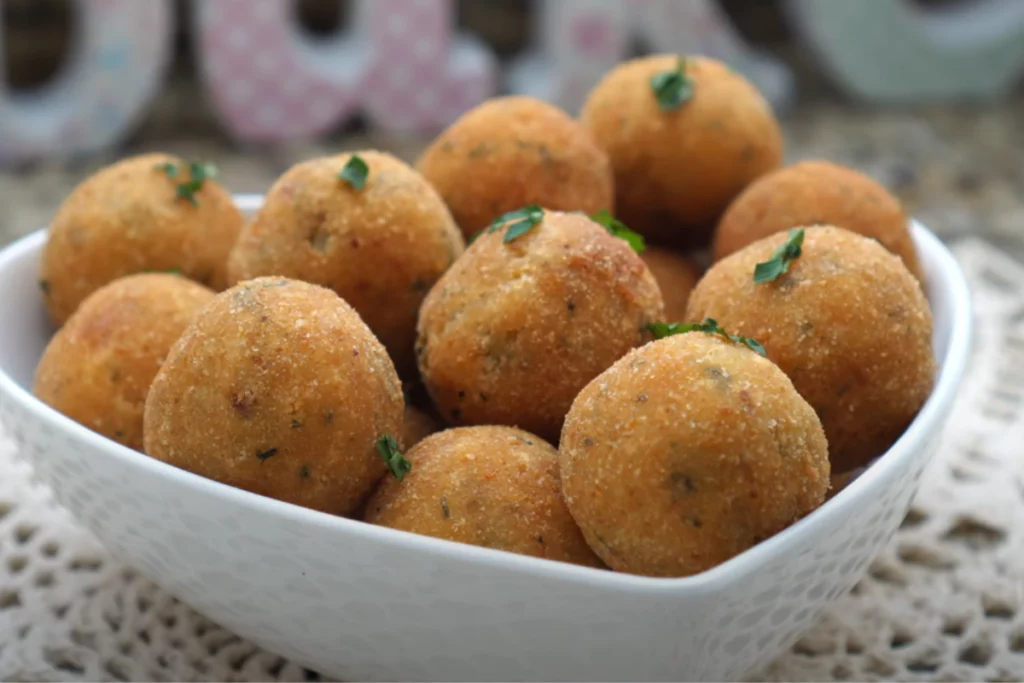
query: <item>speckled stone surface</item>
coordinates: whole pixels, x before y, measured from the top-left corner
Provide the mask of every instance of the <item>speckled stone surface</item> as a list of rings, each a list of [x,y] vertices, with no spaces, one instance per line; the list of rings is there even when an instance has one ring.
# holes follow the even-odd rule
[[[822,100],[801,106],[784,121],[788,159],[825,158],[863,170],[893,189],[905,202],[909,210],[946,240],[969,234],[981,235],[1024,259],[1024,94],[992,107],[931,106],[901,109],[880,109]],[[4,244],[45,224],[71,189],[90,172],[120,155],[159,150],[216,162],[226,185],[235,192],[262,192],[292,163],[310,157],[352,149],[378,146],[409,160],[415,159],[424,141],[381,138],[373,135],[339,134],[325,141],[292,144],[275,150],[239,148],[219,131],[203,107],[193,106],[201,97],[193,86],[179,84],[170,88],[126,147],[104,158],[0,171],[0,243]]]

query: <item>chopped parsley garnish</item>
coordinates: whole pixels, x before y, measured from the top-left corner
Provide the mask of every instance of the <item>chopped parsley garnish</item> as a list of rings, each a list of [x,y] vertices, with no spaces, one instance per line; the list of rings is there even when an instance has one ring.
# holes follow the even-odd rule
[[[171,162],[165,162],[155,166],[156,169],[164,172],[168,177],[173,179],[177,176],[178,172],[178,166]]]
[[[337,175],[338,178],[344,181],[357,191],[361,191],[364,187],[368,178],[369,168],[367,163],[358,155],[353,154],[349,160]]]
[[[257,453],[257,458],[262,462],[278,454],[279,451],[278,448],[271,448]]]
[[[603,209],[589,217],[594,221],[603,226],[611,235],[625,240],[636,253],[643,253],[647,247],[643,236],[632,230],[621,221],[616,218],[606,209]]]
[[[187,200],[194,206],[198,206],[198,201],[195,195],[201,190],[205,180],[217,178],[217,167],[210,163],[194,162],[189,162],[188,167],[190,179],[186,181],[180,182],[176,185],[176,194],[178,198]],[[155,165],[155,169],[163,172],[171,179],[176,179],[179,175],[181,168],[176,164],[169,161]]]
[[[661,339],[665,337],[696,331],[723,336],[733,342],[742,344],[761,355],[766,357],[766,352],[763,346],[755,340],[751,338],[728,334],[713,318],[707,318],[701,323],[657,322],[647,324],[646,328],[652,333],[655,339]]]
[[[662,72],[655,75],[650,79],[650,85],[661,109],[665,111],[672,111],[678,109],[693,97],[694,89],[694,84],[692,80],[686,73],[686,63],[684,57],[679,57],[677,65],[674,70]]]
[[[493,221],[487,232],[492,233],[507,228],[503,241],[506,245],[519,237],[529,232],[543,221],[544,215],[543,209],[534,203],[517,210],[506,213]]]
[[[792,262],[801,256],[805,233],[803,228],[788,230],[788,239],[774,252],[769,260],[756,265],[753,276],[754,282],[758,284],[770,282],[787,273]]]
[[[391,472],[400,482],[412,468],[412,463],[404,457],[398,448],[397,442],[391,435],[385,434],[376,442],[376,449],[383,459]]]
[[[40,290],[44,293],[43,294],[48,296],[50,292],[50,284],[48,280],[40,280],[39,283]]]

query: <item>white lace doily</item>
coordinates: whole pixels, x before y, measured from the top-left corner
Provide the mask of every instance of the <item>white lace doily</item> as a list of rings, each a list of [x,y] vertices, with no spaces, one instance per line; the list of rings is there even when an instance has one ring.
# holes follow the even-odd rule
[[[753,679],[826,681],[831,680],[1024,680],[1024,269],[981,241],[966,241],[956,249],[974,290],[977,325],[974,359],[939,452],[923,479],[921,490],[903,527],[852,594],[838,601],[815,629]],[[320,680],[314,673],[261,650],[216,626],[109,556],[94,539],[51,502],[47,488],[33,482],[30,468],[19,459],[11,442],[0,435],[0,680],[43,681],[286,681]]]

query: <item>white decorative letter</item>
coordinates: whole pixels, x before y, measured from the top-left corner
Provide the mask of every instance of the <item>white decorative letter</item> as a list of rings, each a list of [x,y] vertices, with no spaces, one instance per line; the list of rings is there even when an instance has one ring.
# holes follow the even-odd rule
[[[452,0],[373,0],[369,25],[369,38],[375,53],[373,76],[366,90],[366,114],[376,128],[392,133],[431,132],[445,127],[463,113],[495,93],[496,61],[491,51],[478,41],[466,36],[453,37],[454,13]]]
[[[362,109],[374,127],[391,132],[431,131],[440,128],[493,93],[496,67],[492,53],[479,42],[466,37],[452,38],[453,12],[451,0],[354,0],[352,29],[332,39],[314,41],[304,35],[292,12],[295,0],[206,0],[195,3],[200,25],[200,59],[209,92],[222,121],[238,139],[267,142],[318,135],[334,128]]]
[[[201,0],[193,4],[197,14],[199,62],[209,95],[224,125],[233,136],[246,141],[275,142],[325,133],[344,121],[357,110],[372,63],[373,55],[365,31],[371,0],[353,2],[355,17],[352,30],[334,37],[315,41],[305,35],[293,11],[294,0]]]
[[[80,20],[71,54],[51,83],[38,93],[13,94],[5,84],[0,83],[0,164],[43,158],[92,153],[117,143],[128,133],[152,100],[161,84],[168,60],[172,23],[170,4],[167,0],[75,0]]]
[[[629,13],[631,4],[620,0],[543,0],[534,3],[534,27],[535,47],[520,57],[512,64],[508,77],[510,88],[513,92],[529,95],[551,102],[570,112],[578,111],[591,88],[622,59],[626,52],[630,28]]]
[[[845,89],[865,100],[884,102],[911,102],[925,100],[958,99],[1000,96],[1015,83],[1024,69],[1024,3],[1019,0],[976,0],[946,9],[927,10],[907,0],[789,0],[787,7],[800,32],[820,56],[823,65]]]

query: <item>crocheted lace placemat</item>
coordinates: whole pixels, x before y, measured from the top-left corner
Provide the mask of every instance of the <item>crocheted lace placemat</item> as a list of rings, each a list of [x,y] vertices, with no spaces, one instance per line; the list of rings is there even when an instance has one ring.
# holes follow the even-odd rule
[[[821,681],[836,680],[1024,680],[1024,291],[1024,268],[981,241],[961,242],[955,249],[973,287],[977,326],[973,361],[938,455],[931,464],[912,509],[896,537],[852,593],[835,604],[821,622],[782,657],[751,677],[755,680]],[[318,675],[247,643],[191,610],[106,553],[94,538],[52,502],[48,489],[33,481],[30,467],[20,460],[10,440],[0,435],[0,680],[47,681],[285,681],[320,680]]]

